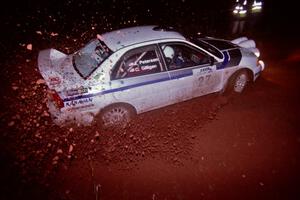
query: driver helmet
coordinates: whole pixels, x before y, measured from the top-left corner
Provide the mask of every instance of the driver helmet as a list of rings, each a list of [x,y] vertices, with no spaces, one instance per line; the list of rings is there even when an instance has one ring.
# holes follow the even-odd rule
[[[164,46],[163,49],[164,54],[166,58],[168,58],[173,59],[175,52],[173,48],[169,46]]]

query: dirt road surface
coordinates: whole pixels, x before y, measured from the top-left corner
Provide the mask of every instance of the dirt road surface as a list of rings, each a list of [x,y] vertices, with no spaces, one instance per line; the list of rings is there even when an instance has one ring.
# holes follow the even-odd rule
[[[136,119],[123,131],[101,131],[97,125],[90,127],[79,127],[73,126],[61,128],[53,125],[45,106],[45,88],[34,66],[36,61],[23,59],[23,63],[13,63],[17,70],[13,73],[8,69],[9,81],[4,90],[1,119],[3,125],[1,129],[1,190],[0,199],[104,199],[149,199],[153,200],[166,199],[300,199],[300,193],[300,92],[300,64],[300,50],[295,48],[283,53],[271,41],[261,46],[267,68],[255,84],[250,85],[242,95],[225,95],[213,94],[143,114]],[[27,77],[19,80],[18,76]]]

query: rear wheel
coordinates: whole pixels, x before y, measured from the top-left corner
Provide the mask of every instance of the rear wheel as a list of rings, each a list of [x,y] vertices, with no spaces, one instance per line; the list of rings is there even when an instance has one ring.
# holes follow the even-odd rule
[[[135,109],[128,105],[124,104],[114,104],[103,109],[103,110],[100,115],[100,118],[102,126],[105,128],[115,127],[124,128],[129,121],[133,119],[136,114],[136,113]]]

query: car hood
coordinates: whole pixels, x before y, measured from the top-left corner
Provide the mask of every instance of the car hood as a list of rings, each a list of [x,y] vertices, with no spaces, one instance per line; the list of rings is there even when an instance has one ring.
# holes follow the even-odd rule
[[[76,85],[78,85],[82,84],[83,80],[75,70],[72,63],[72,59],[73,55],[67,55],[57,50],[53,49],[47,49],[39,52],[38,61],[38,67],[41,74],[49,88],[58,91],[64,90],[64,89],[76,87]]]

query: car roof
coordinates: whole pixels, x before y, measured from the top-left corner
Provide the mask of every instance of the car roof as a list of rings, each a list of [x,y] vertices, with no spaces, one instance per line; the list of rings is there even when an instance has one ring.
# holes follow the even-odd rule
[[[138,26],[136,27],[126,28],[110,32],[105,33],[101,35],[104,42],[112,51],[116,51],[127,46],[149,41],[165,39],[181,39],[185,40],[185,37],[184,37],[179,33],[175,31],[171,28],[164,28],[157,26]]]

